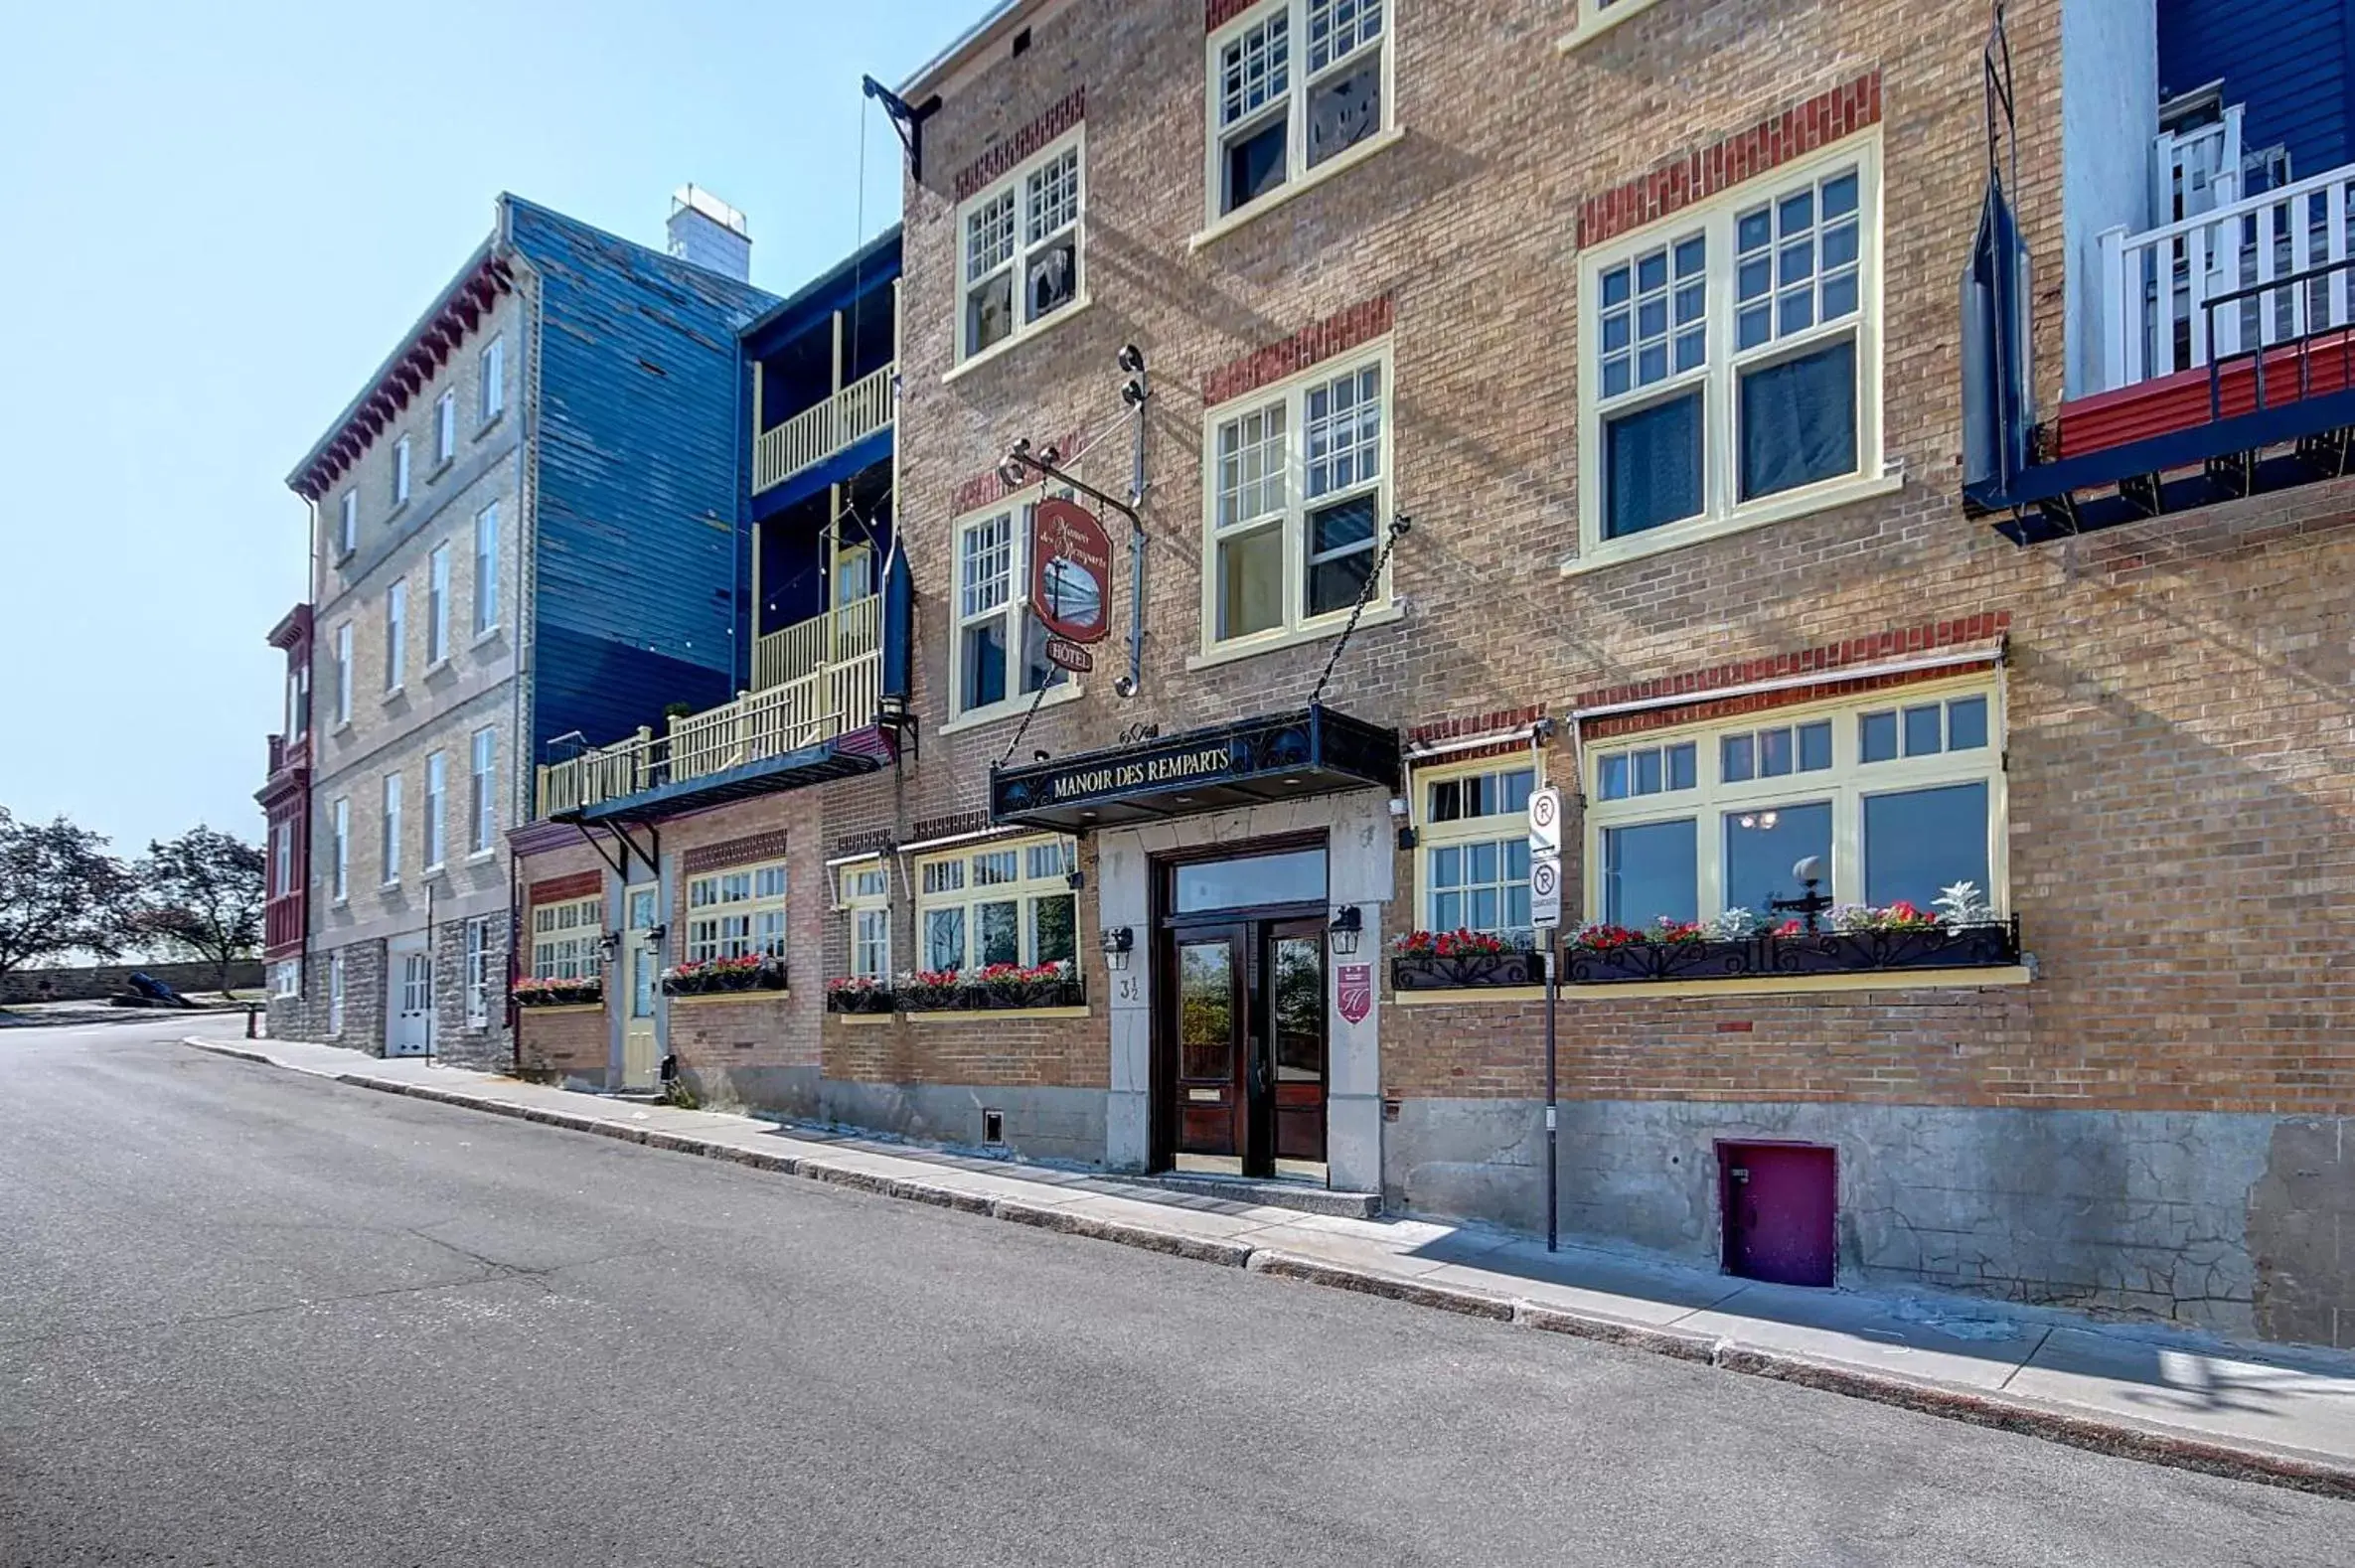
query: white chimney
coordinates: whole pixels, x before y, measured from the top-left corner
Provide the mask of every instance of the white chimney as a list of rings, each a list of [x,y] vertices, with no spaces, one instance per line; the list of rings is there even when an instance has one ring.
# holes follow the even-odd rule
[[[675,192],[667,227],[670,255],[743,282],[749,282],[750,235],[745,216],[706,191],[688,185]]]

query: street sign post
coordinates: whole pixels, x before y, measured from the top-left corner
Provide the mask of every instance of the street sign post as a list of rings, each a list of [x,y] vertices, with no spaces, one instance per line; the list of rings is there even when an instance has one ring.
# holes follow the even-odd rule
[[[1562,802],[1559,790],[1549,786],[1531,793],[1528,808],[1528,845],[1530,857],[1531,923],[1545,934],[1545,1099],[1547,1251],[1558,1249],[1558,1215],[1557,1012],[1560,958],[1561,888],[1560,851]]]

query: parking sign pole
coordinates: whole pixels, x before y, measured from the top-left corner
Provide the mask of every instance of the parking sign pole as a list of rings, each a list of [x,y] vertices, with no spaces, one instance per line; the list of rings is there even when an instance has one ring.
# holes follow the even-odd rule
[[[1532,792],[1528,806],[1531,923],[1545,934],[1545,1050],[1546,1227],[1548,1252],[1558,1248],[1557,1004],[1559,987],[1561,898],[1560,856],[1562,801],[1559,789],[1548,787]]]
[[[1545,1033],[1546,1237],[1548,1253],[1558,1250],[1558,1156],[1556,1004],[1558,999],[1560,952],[1559,925],[1547,927]]]

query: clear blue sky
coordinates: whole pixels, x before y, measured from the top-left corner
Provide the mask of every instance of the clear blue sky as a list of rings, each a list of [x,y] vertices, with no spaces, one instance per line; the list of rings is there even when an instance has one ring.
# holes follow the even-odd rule
[[[279,727],[282,658],[262,636],[306,591],[305,508],[281,480],[491,228],[493,199],[503,188],[658,247],[673,188],[693,181],[735,205],[751,220],[754,282],[786,292],[897,218],[899,146],[887,121],[859,92],[863,72],[894,84],[980,16],[986,0],[757,0],[502,4],[100,4],[17,6],[0,49],[0,802],[24,818],[67,814],[132,852],[203,820],[258,840],[265,734]]]

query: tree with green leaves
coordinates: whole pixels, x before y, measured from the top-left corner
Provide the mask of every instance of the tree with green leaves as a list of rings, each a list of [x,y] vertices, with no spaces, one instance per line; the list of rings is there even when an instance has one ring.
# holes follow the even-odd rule
[[[135,936],[136,885],[123,863],[107,852],[108,839],[76,826],[63,816],[46,825],[19,821],[6,807],[0,807],[0,979],[35,962],[80,952],[103,958],[117,956]]]
[[[232,963],[252,954],[261,943],[266,862],[262,849],[202,824],[173,840],[152,843],[135,869],[140,899],[135,925],[139,939],[170,949],[184,950],[216,967],[216,990],[227,993]]]

